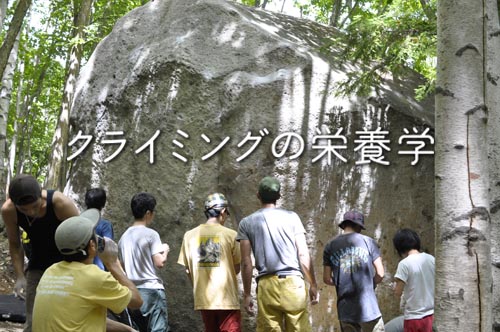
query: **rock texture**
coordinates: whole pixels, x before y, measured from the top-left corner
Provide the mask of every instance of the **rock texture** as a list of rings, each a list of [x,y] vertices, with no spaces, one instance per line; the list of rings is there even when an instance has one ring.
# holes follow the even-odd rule
[[[157,196],[158,206],[154,227],[171,247],[168,264],[160,274],[166,282],[171,325],[175,331],[203,331],[200,316],[192,308],[191,285],[176,261],[184,232],[205,221],[202,202],[208,193],[218,191],[225,193],[230,201],[231,220],[226,225],[237,230],[238,221],[260,207],[255,195],[258,182],[264,175],[276,175],[282,182],[281,206],[295,211],[300,215],[307,230],[321,292],[320,304],[311,308],[313,331],[338,331],[334,290],[322,283],[322,250],[327,241],[339,233],[337,225],[346,209],[356,208],[366,213],[367,233],[379,242],[387,273],[386,281],[377,289],[382,311],[386,321],[398,314],[399,301],[393,298],[389,286],[399,258],[392,246],[392,236],[400,227],[411,227],[421,234],[424,248],[433,254],[434,228],[433,156],[421,156],[418,164],[411,166],[413,156],[397,154],[413,147],[397,143],[406,128],[412,133],[414,127],[421,132],[428,127],[433,134],[433,103],[414,101],[413,90],[419,82],[417,76],[411,73],[399,79],[390,79],[373,89],[371,97],[335,97],[335,84],[357,68],[352,64],[341,62],[335,50],[328,54],[318,52],[326,38],[337,32],[317,24],[217,0],[155,1],[133,11],[119,21],[111,34],[102,41],[83,70],[78,82],[73,111],[71,138],[90,134],[92,141],[72,162],[70,177],[66,191],[82,205],[85,190],[93,185],[107,188],[109,197],[105,215],[113,221],[117,236],[121,235],[132,219],[129,204],[132,194],[146,190]],[[388,132],[384,159],[389,165],[374,162],[364,165],[356,165],[363,158],[356,133],[364,128],[373,132],[379,127]],[[326,157],[312,162],[321,151],[313,146],[328,144],[315,136],[330,132],[333,136],[340,129],[346,140],[332,139],[331,145],[345,145],[345,149],[337,150],[346,161],[334,155],[329,163]],[[254,321],[244,315],[246,331],[253,331]],[[83,146],[85,139],[79,139],[71,148],[71,154]],[[120,140],[125,142],[122,150],[111,160],[107,161],[120,147]],[[287,150],[282,154],[288,136],[281,134],[293,135]],[[303,152],[297,157],[300,146],[300,136],[303,140]],[[255,149],[245,159],[239,160],[255,145]]]

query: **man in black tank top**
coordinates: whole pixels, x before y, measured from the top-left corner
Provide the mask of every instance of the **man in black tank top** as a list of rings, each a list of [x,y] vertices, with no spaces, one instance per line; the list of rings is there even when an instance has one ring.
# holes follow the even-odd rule
[[[54,263],[63,260],[56,246],[54,238],[56,229],[61,221],[80,214],[73,201],[60,192],[52,190],[42,190],[35,178],[30,175],[20,174],[13,179],[9,187],[9,197],[3,205],[1,211],[9,242],[9,248],[13,266],[16,274],[16,281],[13,292],[18,296],[26,298],[26,322],[24,331],[31,332],[31,325],[33,305],[38,283],[45,269]],[[32,252],[25,277],[24,268],[24,253],[20,238],[19,226],[27,233],[32,248]]]

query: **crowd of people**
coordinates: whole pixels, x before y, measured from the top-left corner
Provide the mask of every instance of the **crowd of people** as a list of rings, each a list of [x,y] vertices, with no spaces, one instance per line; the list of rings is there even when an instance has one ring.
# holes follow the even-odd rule
[[[168,322],[167,298],[159,270],[165,266],[170,248],[150,226],[154,220],[157,201],[154,196],[145,192],[135,194],[131,200],[132,222],[116,244],[111,222],[102,218],[101,212],[106,203],[106,192],[100,188],[89,189],[85,196],[86,210],[80,214],[73,201],[58,191],[42,190],[36,179],[29,175],[18,175],[9,185],[9,197],[1,208],[16,278],[14,293],[26,300],[26,320],[24,332],[63,331],[171,331]],[[230,215],[228,199],[221,193],[209,193],[204,204],[206,222],[185,233],[177,262],[184,267],[193,288],[194,309],[200,311],[206,332],[240,332],[242,328],[237,275],[241,272],[243,286],[242,305],[249,316],[256,316],[256,331],[310,332],[311,328],[308,309],[308,299],[313,306],[320,301],[313,263],[306,240],[306,232],[299,216],[294,212],[277,207],[277,201],[281,198],[280,183],[275,177],[264,177],[259,184],[256,195],[262,207],[240,221],[237,231],[223,226]],[[345,213],[338,225],[343,231],[326,244],[323,253],[323,283],[335,287],[338,318],[342,332],[432,332],[434,297],[434,257],[421,251],[420,237],[411,229],[400,229],[393,237],[394,247],[402,259],[398,265],[393,284],[394,295],[403,300],[404,315],[384,325],[375,290],[383,280],[385,272],[379,248],[375,240],[361,233],[365,228],[364,214],[354,210]],[[26,268],[21,229],[29,240],[30,256]],[[255,267],[256,273],[256,309],[252,289]]]

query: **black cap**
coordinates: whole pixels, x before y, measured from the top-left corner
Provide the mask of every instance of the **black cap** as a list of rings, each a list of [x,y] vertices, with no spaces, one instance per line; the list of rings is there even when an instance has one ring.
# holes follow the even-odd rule
[[[11,182],[9,188],[9,197],[15,205],[25,205],[33,203],[41,197],[41,188],[37,180],[33,176],[25,174],[20,174],[15,177]]]

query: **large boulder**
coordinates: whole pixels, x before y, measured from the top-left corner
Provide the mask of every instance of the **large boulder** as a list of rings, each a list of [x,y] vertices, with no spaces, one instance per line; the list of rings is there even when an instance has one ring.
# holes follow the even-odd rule
[[[357,71],[353,64],[340,61],[337,49],[327,53],[318,51],[328,37],[338,32],[316,23],[258,10],[219,0],[155,0],[119,19],[112,33],[101,42],[84,68],[78,81],[71,122],[73,143],[70,154],[82,149],[72,161],[71,173],[66,191],[82,206],[84,193],[90,186],[101,186],[107,189],[109,197],[105,214],[113,223],[118,238],[131,221],[130,200],[134,193],[147,190],[157,198],[158,204],[154,227],[171,247],[167,266],[160,274],[166,283],[170,321],[175,331],[202,331],[200,315],[194,312],[191,286],[181,266],[176,263],[184,232],[205,221],[203,206],[205,195],[215,191],[223,192],[230,200],[231,220],[225,225],[236,230],[242,218],[259,208],[256,192],[258,181],[265,175],[275,175],[283,182],[280,206],[297,211],[304,223],[321,293],[320,304],[310,308],[313,331],[338,330],[334,289],[322,283],[322,252],[327,241],[340,233],[337,224],[348,209],[356,208],[366,214],[367,234],[376,239],[381,249],[387,276],[377,292],[384,319],[388,320],[399,314],[399,301],[393,297],[389,285],[399,260],[392,244],[392,237],[397,229],[410,226],[422,236],[424,250],[434,253],[434,224],[433,155],[420,155],[418,163],[411,165],[416,156],[398,152],[416,150],[415,140],[427,143],[422,150],[433,151],[429,135],[433,135],[433,103],[415,101],[413,90],[421,81],[413,72],[396,79],[389,78],[374,88],[369,97],[337,97],[334,85],[347,77],[345,73]],[[315,160],[327,144],[338,147],[331,150],[340,153]],[[244,315],[246,330],[253,331],[254,320]],[[370,149],[369,138],[363,138],[365,130],[376,138]],[[374,134],[378,127],[385,133]]]

